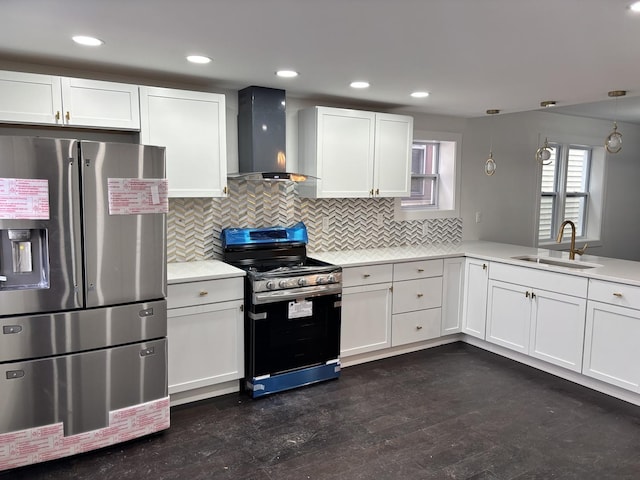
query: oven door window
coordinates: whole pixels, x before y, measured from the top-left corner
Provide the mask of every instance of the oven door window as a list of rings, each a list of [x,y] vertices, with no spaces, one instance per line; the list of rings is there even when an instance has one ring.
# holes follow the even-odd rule
[[[249,359],[251,372],[247,372],[253,377],[270,374],[272,375],[304,367],[322,364],[339,356],[340,334],[340,295],[328,295],[290,302],[280,302],[253,306],[256,313],[267,313],[265,318],[250,321],[251,354]]]

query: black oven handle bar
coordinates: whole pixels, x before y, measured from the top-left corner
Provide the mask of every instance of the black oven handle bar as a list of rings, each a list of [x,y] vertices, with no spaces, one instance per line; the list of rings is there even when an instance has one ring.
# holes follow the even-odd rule
[[[338,294],[342,293],[342,284],[329,284],[329,285],[305,287],[286,290],[282,290],[269,292],[264,292],[254,293],[252,300],[253,304],[256,305],[307,298],[327,295]]]

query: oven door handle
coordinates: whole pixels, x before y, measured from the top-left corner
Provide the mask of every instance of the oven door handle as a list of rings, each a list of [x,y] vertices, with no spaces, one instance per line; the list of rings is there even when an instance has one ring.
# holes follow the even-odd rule
[[[285,290],[265,292],[254,293],[252,300],[254,305],[278,302],[283,301],[289,301],[298,299],[337,294],[341,294],[342,290],[342,284],[329,284],[329,285],[305,287]]]

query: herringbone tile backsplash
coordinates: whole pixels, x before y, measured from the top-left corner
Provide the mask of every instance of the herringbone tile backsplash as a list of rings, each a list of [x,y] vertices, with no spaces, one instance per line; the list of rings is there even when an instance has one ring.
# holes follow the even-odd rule
[[[222,229],[228,227],[262,227],[275,225],[288,226],[303,220],[308,230],[310,251],[323,251],[388,247],[392,246],[455,243],[462,240],[462,222],[461,218],[398,222],[394,221],[394,198],[371,199],[312,199],[298,197],[294,182],[263,182],[230,179],[228,198],[182,198],[170,199],[168,219],[168,238],[167,253],[169,262],[193,261],[222,258],[220,235]]]

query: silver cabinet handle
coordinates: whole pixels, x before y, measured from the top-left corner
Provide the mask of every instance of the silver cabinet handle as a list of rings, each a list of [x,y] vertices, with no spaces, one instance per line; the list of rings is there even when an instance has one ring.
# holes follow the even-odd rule
[[[424,296],[425,295],[421,293],[417,293],[417,297],[420,298]]]
[[[614,292],[613,295],[619,298],[623,297],[623,294],[618,292]]]
[[[209,292],[207,291],[200,291],[199,294],[199,296],[203,297],[208,295]]]
[[[363,278],[368,278],[372,275],[369,274],[363,274]]]
[[[424,269],[420,268],[419,269],[418,267],[417,272],[420,273],[424,272]]]
[[[419,325],[417,325],[416,328],[416,330],[421,330],[423,327]]]

